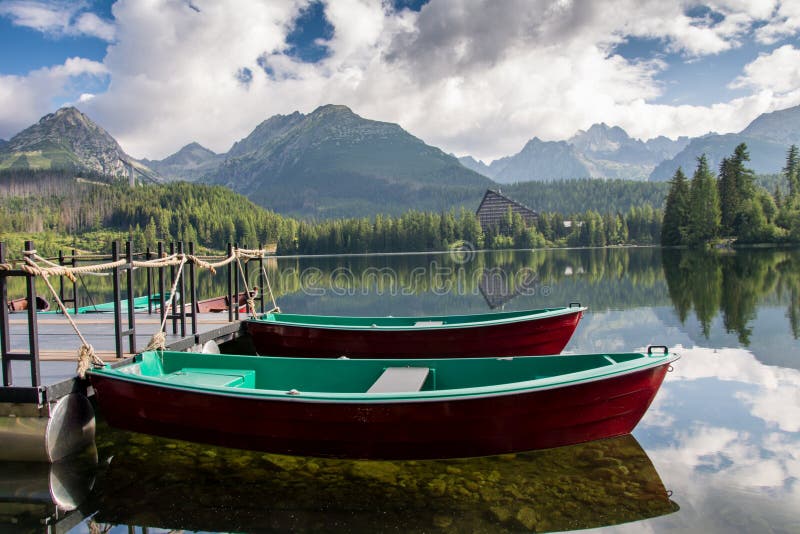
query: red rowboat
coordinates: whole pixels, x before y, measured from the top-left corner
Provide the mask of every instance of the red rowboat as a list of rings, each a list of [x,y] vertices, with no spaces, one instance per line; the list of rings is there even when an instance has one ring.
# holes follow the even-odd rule
[[[199,313],[217,313],[227,311],[230,305],[229,297],[225,295],[197,301],[196,310]],[[240,312],[247,313],[247,296],[246,292],[240,292],[236,297],[236,301]]]
[[[326,316],[274,313],[246,321],[247,330],[259,354],[281,356],[311,357],[388,358],[409,357],[434,358],[557,354],[561,352],[571,337],[586,308],[579,305],[567,307],[473,315],[422,317],[360,317]]]
[[[8,301],[8,308],[10,312],[16,312],[28,310],[28,301],[27,297],[23,297]],[[38,296],[36,298],[36,310],[40,312],[47,311],[50,309],[50,304],[45,298]]]
[[[126,365],[95,370],[90,373],[100,410],[110,425],[139,432],[230,447],[298,455],[379,459],[469,457],[548,448],[630,433],[641,418],[657,392],[671,362],[678,358],[663,347],[664,353],[590,354],[586,355],[419,360],[372,360],[285,358],[170,352],[145,352]]]

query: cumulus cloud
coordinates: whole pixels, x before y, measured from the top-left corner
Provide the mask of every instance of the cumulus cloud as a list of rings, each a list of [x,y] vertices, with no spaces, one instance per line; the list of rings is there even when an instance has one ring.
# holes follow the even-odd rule
[[[104,77],[107,72],[106,67],[101,63],[77,57],[67,59],[63,64],[33,71],[24,76],[0,75],[0,137],[9,137],[35,122],[45,113],[52,111],[52,101],[71,93],[87,78],[95,79]]]
[[[791,9],[776,1],[713,0],[704,7],[692,1],[610,0],[604,3],[584,0],[434,0],[417,12],[396,8],[381,0],[324,0],[324,13],[334,32],[321,40],[329,53],[317,63],[305,63],[292,55],[287,40],[299,16],[313,0],[239,1],[236,5],[208,0],[188,2],[119,0],[114,6],[114,40],[104,61],[112,80],[108,90],[86,103],[86,111],[120,140],[126,150],[138,157],[162,158],[192,140],[222,152],[271,114],[310,111],[325,103],[346,104],[366,118],[396,122],[418,137],[447,151],[488,160],[516,152],[534,135],[546,140],[566,138],[598,121],[619,125],[638,137],[700,135],[710,131],[738,131],[760,113],[800,102],[800,95],[742,81],[750,94],[708,106],[675,106],[652,103],[665,91],[658,78],[668,66],[660,57],[634,61],[616,54],[615,47],[631,37],[653,39],[689,60],[739,47],[759,24],[786,25]],[[50,11],[27,15],[18,17],[32,27],[60,27]],[[69,15],[69,27],[91,27],[95,21],[76,16],[84,11]],[[33,2],[10,2],[16,7]]]
[[[60,1],[9,0],[0,3],[0,16],[8,17],[15,25],[28,27],[56,37],[67,35],[86,35],[109,41],[114,40],[114,26],[112,22],[103,19],[93,13],[86,11],[89,7],[86,2]]]
[[[756,36],[761,43],[768,44],[773,44],[786,37],[794,35],[800,30],[800,3],[794,0],[782,0],[774,11],[766,24],[756,30]],[[758,4],[758,2],[753,2],[753,4]],[[772,4],[772,2],[764,2],[767,3]]]
[[[657,531],[670,530],[669,525],[680,527],[690,523],[694,530],[725,531],[735,524],[746,530],[758,530],[757,525],[768,525],[775,530],[790,530],[796,522],[796,510],[800,503],[800,487],[795,483],[800,476],[799,403],[800,370],[761,364],[747,349],[716,349],[675,347],[683,357],[674,364],[674,371],[667,376],[659,393],[636,432],[655,431],[660,438],[645,448],[666,486],[674,491],[673,499],[681,505],[680,513],[666,517]],[[706,409],[698,409],[697,399],[706,399]],[[734,421],[733,428],[724,426]]]
[[[756,90],[768,90],[782,95],[800,89],[800,50],[788,44],[778,48],[767,54],[762,54],[755,60],[744,67],[743,74],[731,83],[731,88],[752,88]]]

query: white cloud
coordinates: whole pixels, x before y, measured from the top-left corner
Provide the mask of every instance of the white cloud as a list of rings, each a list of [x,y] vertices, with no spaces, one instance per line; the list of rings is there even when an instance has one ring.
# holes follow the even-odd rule
[[[0,137],[9,137],[35,122],[43,115],[52,110],[54,100],[73,92],[75,84],[86,77],[95,79],[106,75],[106,67],[101,63],[81,58],[69,58],[61,65],[35,70],[24,76],[0,75]]]
[[[655,78],[668,66],[660,60],[630,61],[613,53],[614,46],[630,37],[653,38],[689,59],[737,48],[748,36],[757,20],[777,24],[776,14],[789,10],[785,3],[712,0],[713,16],[691,17],[685,13],[697,3],[630,0],[591,2],[536,0],[434,0],[419,12],[395,11],[382,0],[325,0],[325,13],[335,31],[326,44],[330,54],[320,62],[308,65],[288,55],[286,40],[299,13],[311,0],[240,1],[234,4],[205,0],[193,2],[119,0],[114,6],[113,39],[105,63],[112,79],[108,90],[86,103],[86,112],[112,133],[134,156],[156,158],[166,156],[193,139],[217,151],[223,151],[273,113],[308,112],[325,103],[344,103],[366,118],[396,122],[425,141],[457,154],[469,154],[487,160],[516,152],[534,135],[546,140],[563,139],[595,122],[618,124],[637,137],[700,135],[709,131],[738,131],[760,113],[800,102],[800,94],[747,82],[750,95],[708,106],[670,106],[651,103],[665,91]],[[17,20],[38,28],[64,28],[64,16],[57,9],[35,10],[45,4],[15,1]],[[69,16],[69,26],[101,34],[103,21],[83,10]],[[236,76],[246,68],[251,74],[245,84]]]
[[[15,25],[28,27],[56,37],[67,35],[86,35],[109,41],[114,40],[114,26],[112,22],[102,19],[95,14],[87,11],[87,2],[60,1],[6,0],[0,4],[0,15],[10,18]]]
[[[768,44],[773,44],[786,37],[794,35],[800,30],[800,3],[795,0],[782,0],[767,24],[757,29],[756,36],[761,43]],[[755,5],[759,2],[753,2]]]
[[[787,44],[776,49],[767,54],[762,54],[755,60],[744,67],[742,75],[731,84],[731,88],[752,88],[756,90],[767,90],[780,94],[789,93],[800,89],[800,50],[791,45]]]

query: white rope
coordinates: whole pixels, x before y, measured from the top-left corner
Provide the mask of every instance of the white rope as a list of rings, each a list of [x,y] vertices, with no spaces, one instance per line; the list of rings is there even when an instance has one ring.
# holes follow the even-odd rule
[[[145,349],[145,351],[154,350],[164,350],[166,347],[166,334],[164,331],[169,314],[172,308],[173,302],[176,296],[176,291],[181,275],[183,267],[188,259],[180,254],[180,261],[173,284],[170,291],[170,296],[166,304],[166,308],[164,311],[164,316],[161,323],[160,328],[152,337]]]
[[[247,302],[248,311],[252,317],[256,315],[254,297],[255,296],[251,293],[247,283],[246,277],[238,254],[236,254],[236,259],[239,271],[245,287]],[[238,306],[238,294],[233,297],[237,299],[235,305]],[[234,306],[233,302],[231,302],[230,306]]]
[[[273,292],[270,281],[265,268],[264,268],[262,264],[262,271],[264,278],[266,282],[270,297],[272,301],[273,307],[274,308],[267,313],[280,312],[280,308],[277,304]]]
[[[85,339],[52,285],[49,280],[49,274],[43,271],[40,275],[44,281],[62,312],[64,316],[68,321],[79,338],[82,344],[78,352],[78,363],[76,371],[77,375],[81,378],[85,378],[86,371],[93,367],[101,367],[105,365],[102,359],[96,353],[91,344]],[[25,260],[28,265],[33,268],[40,269],[31,257],[33,254],[25,256]]]

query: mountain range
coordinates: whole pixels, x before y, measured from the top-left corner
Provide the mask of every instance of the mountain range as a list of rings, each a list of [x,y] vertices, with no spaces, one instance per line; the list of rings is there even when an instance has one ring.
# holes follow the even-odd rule
[[[586,131],[580,130],[567,141],[543,141],[534,137],[516,154],[494,160],[488,165],[469,156],[458,158],[463,165],[501,183],[560,180],[590,177],[594,178],[662,181],[669,180],[680,166],[690,176],[696,165],[696,159],[705,153],[710,166],[715,169],[724,158],[732,154],[735,147],[742,142],[747,144],[751,156],[750,167],[758,174],[775,174],[782,169],[789,146],[793,144],[800,145],[800,106],[760,115],[739,133],[720,134],[710,133],[697,138],[680,137],[675,140],[662,136],[644,141],[632,138],[620,127],[611,127],[603,123],[593,125]]]
[[[216,170],[224,160],[224,155],[219,155],[196,142],[188,144],[172,155],[162,160],[156,160],[142,159],[142,163],[155,171],[167,180],[176,180],[195,181]]]
[[[226,154],[218,154],[196,143],[190,143],[174,154],[162,160],[135,160],[126,154],[112,136],[75,108],[63,108],[42,118],[38,123],[14,136],[0,151],[0,169],[38,169],[61,168],[92,171],[120,178],[128,178],[130,169],[156,180],[185,180],[224,185],[266,207],[282,213],[307,217],[365,216],[380,213],[397,214],[411,209],[439,211],[463,205],[471,207],[486,189],[494,185],[490,179],[464,167],[453,157],[411,135],[396,124],[363,119],[344,106],[325,105],[306,115],[297,112],[287,115],[276,115],[262,122],[246,137],[234,143]]]
[[[686,148],[672,158],[659,164],[650,175],[650,180],[661,181],[670,179],[679,166],[689,175],[696,166],[696,158],[702,154],[706,154],[710,168],[717,169],[723,158],[730,156],[737,145],[743,142],[747,144],[751,159],[748,166],[758,174],[772,174],[780,172],[784,165],[788,148],[793,144],[800,145],[800,105],[790,108],[760,115],[738,134],[710,134],[692,139]]]
[[[395,124],[364,119],[345,106],[325,105],[306,115],[299,113],[273,116],[256,127],[252,133],[232,146],[219,167],[204,178],[207,182],[224,185],[246,195],[255,202],[283,213],[316,217],[372,215],[378,213],[398,213],[412,209],[440,211],[459,204],[472,205],[476,196],[493,184],[489,179],[460,165],[457,159],[413,136]]]
[[[561,180],[586,177],[615,178],[658,181],[668,180],[679,166],[690,175],[700,154],[705,153],[714,167],[740,143],[747,142],[751,156],[750,166],[759,174],[780,172],[789,144],[800,144],[800,106],[761,115],[741,132],[672,140],[662,136],[645,141],[630,137],[622,128],[599,123],[563,141],[544,141],[534,136],[518,153],[485,164],[470,157],[455,158],[411,135],[397,124],[364,119],[343,105],[323,105],[307,115],[298,112],[270,117],[221,155],[193,142],[163,160],[136,160],[128,156],[109,133],[75,108],[67,107],[42,117],[40,121],[6,141],[0,141],[0,170],[67,168],[130,180],[130,175],[152,181],[185,180],[224,185],[277,212],[314,218],[395,214],[411,209],[439,211],[461,206],[474,207],[484,190],[502,183]]]
[[[561,180],[592,177],[596,178],[645,180],[659,163],[676,155],[690,142],[686,136],[675,140],[662,136],[646,141],[632,138],[620,127],[602,123],[593,125],[586,131],[580,130],[567,141],[543,141],[536,137],[527,142],[521,151],[514,155],[496,159],[488,165],[469,156],[458,158],[462,164],[501,183]]]

